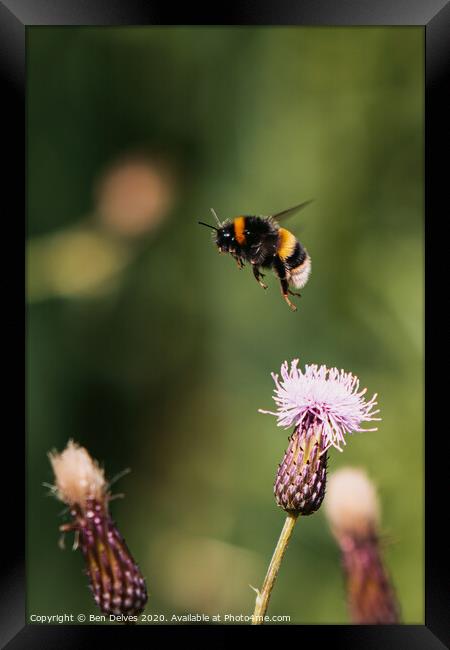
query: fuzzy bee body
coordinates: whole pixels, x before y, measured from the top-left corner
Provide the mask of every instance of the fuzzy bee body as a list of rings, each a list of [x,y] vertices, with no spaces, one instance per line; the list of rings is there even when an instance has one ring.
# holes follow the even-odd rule
[[[276,215],[270,216],[256,216],[242,215],[221,223],[213,211],[214,215],[218,222],[219,228],[202,223],[216,230],[215,241],[220,253],[229,253],[236,261],[240,269],[246,262],[250,263],[255,277],[262,288],[268,288],[262,281],[263,275],[259,269],[273,269],[279,280],[282,294],[289,307],[295,311],[297,307],[289,300],[289,295],[300,295],[292,292],[289,287],[300,289],[307,283],[311,270],[311,260],[305,248],[291,232],[279,225],[278,219],[289,215],[307,205],[309,201]]]

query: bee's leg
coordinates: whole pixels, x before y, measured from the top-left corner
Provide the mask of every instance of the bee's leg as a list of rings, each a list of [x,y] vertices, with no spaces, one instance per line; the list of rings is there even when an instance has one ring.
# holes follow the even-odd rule
[[[232,252],[232,256],[235,261],[236,261],[237,265],[240,270],[244,268],[245,265],[241,257],[236,254],[233,254]]]
[[[289,293],[290,293],[288,281],[286,275],[286,269],[284,264],[282,260],[277,256],[274,259],[274,269],[280,281],[280,286],[282,295],[284,299],[292,311],[296,311],[297,309],[296,305],[289,300]]]
[[[255,278],[258,283],[263,289],[267,289],[268,288],[266,284],[264,284],[261,280],[262,277],[264,277],[264,274],[260,273],[259,269],[256,264],[252,264],[252,270]]]
[[[294,303],[293,304],[289,298],[288,294],[296,295],[300,295],[298,294],[294,294],[289,290],[288,286],[288,281],[285,279],[280,279],[281,289],[282,294],[284,299],[292,311],[297,311],[297,307]]]

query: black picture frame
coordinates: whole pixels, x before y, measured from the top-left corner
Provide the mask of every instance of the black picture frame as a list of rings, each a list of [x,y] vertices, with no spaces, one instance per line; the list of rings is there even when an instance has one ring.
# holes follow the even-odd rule
[[[447,117],[450,113],[445,91],[450,63],[450,3],[446,0],[285,0],[229,5],[226,11],[211,6],[179,11],[161,2],[130,0],[0,0],[0,66],[2,81],[2,103],[5,111],[4,129],[11,137],[3,142],[4,173],[2,186],[5,223],[3,232],[8,232],[8,249],[19,251],[8,268],[6,303],[19,315],[21,311],[21,297],[25,281],[23,249],[24,215],[26,210],[25,179],[26,140],[25,128],[26,66],[26,28],[35,25],[216,25],[263,25],[391,26],[410,25],[423,26],[425,33],[426,69],[425,92],[425,180],[426,314],[437,309],[431,295],[440,274],[444,277],[446,256],[429,252],[439,215],[445,215],[448,164],[441,165],[448,155]],[[125,638],[128,645],[169,635],[173,640],[197,633],[216,636],[218,631],[225,644],[236,629],[249,639],[260,634],[300,634],[298,642],[318,645],[331,641],[335,647],[372,649],[387,648],[442,648],[449,643],[447,576],[448,560],[448,540],[442,529],[449,509],[440,504],[446,494],[446,456],[443,452],[439,429],[448,424],[437,419],[441,414],[433,406],[435,402],[442,409],[445,386],[440,397],[434,388],[426,394],[425,474],[426,478],[425,624],[389,626],[300,626],[273,627],[195,626],[45,626],[25,624],[26,585],[25,580],[25,437],[22,432],[22,399],[17,408],[10,409],[13,423],[4,432],[8,464],[12,471],[2,500],[3,553],[0,607],[0,642],[11,649],[89,647],[97,636],[105,644]],[[21,378],[13,379],[21,357],[23,341],[21,327],[15,326],[19,345],[9,350],[10,367],[4,370],[10,392],[23,395]],[[426,328],[427,370],[425,374],[427,387],[431,375],[428,362],[429,346],[439,338],[439,327]],[[443,319],[441,341],[445,340]]]

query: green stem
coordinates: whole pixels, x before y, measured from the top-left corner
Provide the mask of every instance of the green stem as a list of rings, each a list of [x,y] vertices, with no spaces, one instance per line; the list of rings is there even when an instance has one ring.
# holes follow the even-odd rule
[[[283,557],[294,529],[298,516],[297,514],[288,514],[286,519],[268,569],[261,591],[257,595],[253,617],[252,625],[263,624],[263,618],[267,610],[269,601],[273,587],[279,571]]]

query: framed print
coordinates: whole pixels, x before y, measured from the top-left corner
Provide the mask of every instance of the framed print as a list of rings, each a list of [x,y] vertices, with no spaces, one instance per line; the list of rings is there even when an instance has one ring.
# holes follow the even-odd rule
[[[124,638],[152,640],[174,634],[259,634],[254,628],[299,635],[302,642],[332,641],[342,647],[442,648],[449,638],[445,612],[445,541],[439,527],[445,473],[438,424],[425,366],[425,347],[441,336],[424,325],[430,285],[445,256],[429,253],[444,182],[438,154],[447,154],[445,76],[448,69],[449,5],[443,0],[429,2],[263,3],[253,11],[246,4],[232,12],[171,16],[162,3],[0,1],[1,49],[4,101],[12,144],[5,145],[5,226],[14,225],[10,248],[26,246],[5,285],[14,306],[25,283],[25,432],[15,422],[7,456],[14,477],[4,502],[5,556],[0,627],[5,648],[71,647]]]

